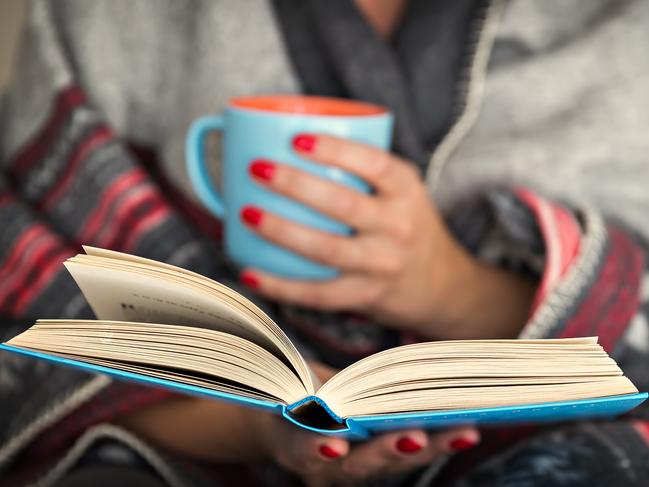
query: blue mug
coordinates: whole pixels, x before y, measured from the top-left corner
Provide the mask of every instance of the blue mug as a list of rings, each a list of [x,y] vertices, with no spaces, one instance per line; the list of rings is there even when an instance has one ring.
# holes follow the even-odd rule
[[[232,98],[222,115],[206,116],[198,119],[190,126],[186,142],[186,160],[189,176],[196,193],[205,206],[225,224],[225,252],[238,266],[253,267],[288,278],[316,280],[330,279],[339,274],[336,269],[316,263],[261,238],[248,229],[240,219],[241,207],[253,205],[304,225],[337,234],[349,235],[353,231],[349,227],[295,201],[272,192],[254,182],[249,174],[249,165],[256,159],[267,159],[290,165],[363,192],[370,192],[369,186],[359,178],[336,168],[313,163],[298,156],[292,149],[292,140],[299,133],[323,133],[347,138],[386,149],[390,146],[392,127],[392,116],[385,108],[364,102],[332,98],[297,95],[263,95]],[[217,190],[209,175],[204,146],[205,136],[214,131],[223,132],[221,166],[222,193]]]

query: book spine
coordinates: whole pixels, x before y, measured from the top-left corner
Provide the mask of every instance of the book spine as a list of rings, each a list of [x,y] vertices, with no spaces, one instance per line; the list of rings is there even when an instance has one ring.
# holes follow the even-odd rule
[[[332,410],[325,401],[317,396],[307,396],[299,401],[284,407],[282,414],[284,418],[304,429],[321,434],[343,436],[350,439],[367,439],[370,435],[368,430],[352,421],[341,417]]]

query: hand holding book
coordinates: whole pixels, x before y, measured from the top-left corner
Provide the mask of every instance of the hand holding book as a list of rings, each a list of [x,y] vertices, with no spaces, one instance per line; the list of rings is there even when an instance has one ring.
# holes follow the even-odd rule
[[[320,435],[297,427],[278,416],[254,409],[236,407],[231,404],[204,399],[179,397],[130,414],[119,421],[121,425],[160,446],[200,460],[232,463],[270,460],[299,476],[306,485],[345,485],[381,474],[394,473],[430,464],[436,460],[442,461],[448,453],[457,452],[477,445],[480,435],[473,427],[458,427],[430,434],[422,430],[394,431],[355,445],[341,437]],[[308,363],[322,383],[338,372],[319,363]]]
[[[281,467],[300,476],[306,485],[354,485],[377,475],[393,475],[419,467],[429,466],[437,460],[441,461],[449,454],[472,447],[478,443],[480,437],[477,429],[470,427],[457,427],[438,432],[428,433],[422,430],[409,430],[390,432],[374,437],[363,443],[352,445],[341,437],[326,437],[298,428],[271,415],[264,415],[259,418],[264,426],[260,427],[262,442],[269,447],[268,457]]]
[[[428,191],[411,164],[396,155],[362,143],[326,135],[303,134],[294,140],[294,147],[300,157],[325,166],[332,166],[360,177],[376,190],[371,194],[358,192],[278,161],[258,161],[251,166],[251,174],[257,184],[290,200],[294,200],[355,230],[351,236],[339,235],[296,223],[261,206],[245,206],[240,215],[249,228],[263,239],[318,263],[339,269],[341,273],[337,278],[328,280],[291,279],[252,268],[244,269],[241,280],[269,300],[329,311],[355,311],[372,317],[376,322],[429,339],[510,338],[518,335],[528,315],[536,287],[532,280],[477,260],[456,241],[429,197]]]

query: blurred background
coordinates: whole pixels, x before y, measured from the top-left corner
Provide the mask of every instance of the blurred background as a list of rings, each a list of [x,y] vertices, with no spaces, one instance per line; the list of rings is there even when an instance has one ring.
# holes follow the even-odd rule
[[[25,0],[0,0],[0,91],[4,88],[9,78],[17,41],[17,37],[23,18]]]

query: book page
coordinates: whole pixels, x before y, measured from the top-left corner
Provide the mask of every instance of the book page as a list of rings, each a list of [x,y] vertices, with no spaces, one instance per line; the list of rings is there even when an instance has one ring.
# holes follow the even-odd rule
[[[584,399],[613,395],[637,393],[637,390],[593,337],[585,338],[530,340],[465,340],[421,343],[399,347],[377,353],[351,365],[333,377],[318,390],[317,394],[337,414],[342,417],[391,413],[519,405],[532,403]]]
[[[39,320],[35,325],[6,343],[10,345],[73,359],[87,363],[102,365],[118,370],[137,372],[152,377],[165,378],[186,384],[287,404],[300,400],[310,393],[289,367],[268,351],[249,341],[234,335],[213,330],[188,326],[91,320]]]
[[[213,328],[247,339],[281,356],[282,352],[274,341],[255,324],[251,324],[249,319],[237,310],[205,294],[197,293],[193,289],[178,285],[172,280],[154,279],[136,272],[125,272],[107,267],[98,272],[96,267],[89,267],[69,261],[66,266],[79,286],[98,319],[104,320],[184,325]]]
[[[116,259],[94,255],[78,255],[66,261],[65,265],[79,286],[91,307],[99,319],[187,325],[212,328],[244,338],[266,349],[291,365],[308,390],[314,390],[312,373],[295,347],[277,325],[253,303],[233,290],[200,275],[179,269],[173,266],[159,263],[150,266],[146,260],[132,256]],[[126,255],[110,251],[111,255],[121,256]]]

